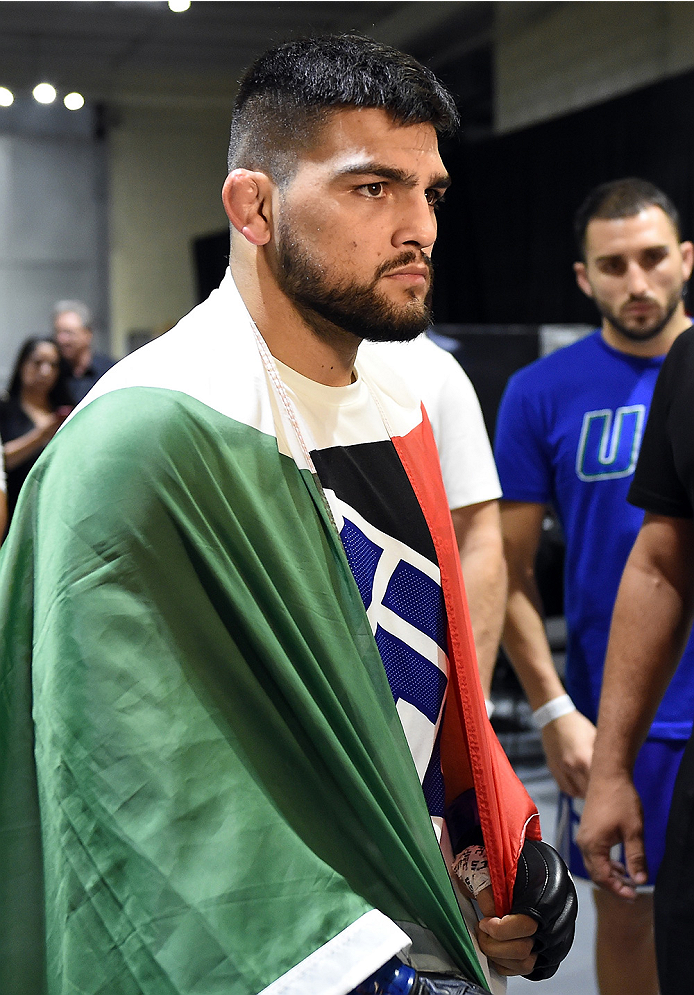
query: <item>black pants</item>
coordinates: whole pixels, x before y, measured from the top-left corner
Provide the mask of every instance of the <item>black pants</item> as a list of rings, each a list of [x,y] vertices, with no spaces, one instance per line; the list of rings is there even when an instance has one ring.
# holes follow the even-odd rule
[[[694,990],[694,970],[692,956],[694,945],[694,735],[686,746],[675,785],[667,828],[665,854],[657,877],[654,898],[656,951],[661,995],[683,995]]]

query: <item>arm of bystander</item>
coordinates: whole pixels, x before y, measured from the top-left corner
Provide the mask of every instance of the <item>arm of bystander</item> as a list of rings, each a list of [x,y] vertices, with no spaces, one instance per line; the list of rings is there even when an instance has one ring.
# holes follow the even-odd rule
[[[614,610],[603,680],[594,763],[578,838],[587,868],[594,881],[622,897],[635,899],[634,885],[645,883],[646,875],[641,804],[632,780],[633,764],[684,647],[694,617],[694,521],[686,519],[647,514],[623,573]],[[612,845],[624,842],[627,873],[609,857]]]
[[[533,712],[566,694],[554,664],[545,631],[541,603],[535,576],[535,560],[541,535],[545,506],[541,503],[501,501],[501,517],[505,553],[508,566],[508,605],[503,637],[504,647],[523,687]],[[585,796],[596,728],[585,716],[574,709],[556,718],[550,718],[542,728],[542,739],[548,765],[561,790],[575,797]]]

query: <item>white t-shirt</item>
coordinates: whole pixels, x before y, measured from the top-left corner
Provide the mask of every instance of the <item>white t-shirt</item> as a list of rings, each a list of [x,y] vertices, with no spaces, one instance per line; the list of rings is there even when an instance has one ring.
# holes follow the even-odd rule
[[[421,397],[430,420],[439,451],[443,478],[451,509],[468,506],[501,497],[501,490],[490,444],[479,403],[471,382],[455,358],[437,345],[424,334],[407,343],[381,343],[361,342],[358,357],[365,351],[375,350],[382,355],[416,396]]]

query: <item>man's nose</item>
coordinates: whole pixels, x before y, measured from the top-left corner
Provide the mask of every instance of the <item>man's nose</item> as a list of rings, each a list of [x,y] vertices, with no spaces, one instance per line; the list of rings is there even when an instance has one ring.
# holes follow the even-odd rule
[[[634,296],[642,296],[648,291],[649,287],[645,272],[638,262],[633,261],[628,264],[626,276],[627,282],[627,288],[630,294]]]
[[[437,232],[437,223],[435,214],[431,206],[420,192],[408,200],[399,223],[396,228],[392,240],[394,246],[414,245],[423,249],[430,248],[435,243]]]

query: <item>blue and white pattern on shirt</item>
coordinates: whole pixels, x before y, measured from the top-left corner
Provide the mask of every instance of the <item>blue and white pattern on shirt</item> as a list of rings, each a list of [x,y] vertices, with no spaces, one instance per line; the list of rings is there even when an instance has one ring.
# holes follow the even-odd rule
[[[438,737],[447,683],[448,665],[445,608],[438,566],[405,544],[371,525],[359,513],[332,494],[328,495],[349,564],[359,589],[384,666],[403,727],[423,788],[431,816],[443,816],[444,793],[439,754]]]

